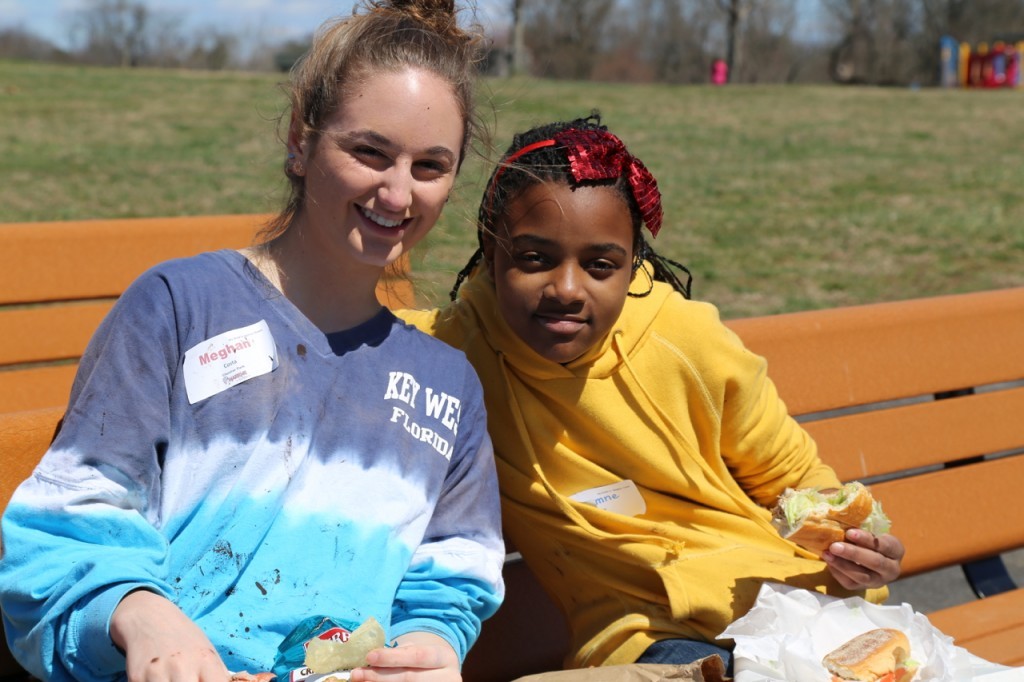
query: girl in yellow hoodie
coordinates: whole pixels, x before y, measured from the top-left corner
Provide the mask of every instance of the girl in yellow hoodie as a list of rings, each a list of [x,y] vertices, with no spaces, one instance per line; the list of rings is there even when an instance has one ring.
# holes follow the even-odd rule
[[[663,217],[655,178],[596,117],[539,127],[517,136],[492,175],[481,201],[478,226],[481,247],[457,279],[452,304],[440,310],[403,312],[405,319],[464,351],[482,379],[500,481],[506,535],[568,617],[574,641],[568,666],[579,667],[637,662],[686,663],[717,653],[730,665],[730,643],[715,638],[751,606],[763,581],[774,581],[842,596],[858,594],[879,602],[888,595],[884,586],[898,576],[904,548],[896,537],[852,530],[820,558],[781,538],[771,524],[769,509],[786,488],[840,486],[835,473],[819,459],[814,441],[787,413],[761,359],[746,349],[709,304],[690,301],[688,272],[685,284],[647,244],[640,226],[657,235]]]

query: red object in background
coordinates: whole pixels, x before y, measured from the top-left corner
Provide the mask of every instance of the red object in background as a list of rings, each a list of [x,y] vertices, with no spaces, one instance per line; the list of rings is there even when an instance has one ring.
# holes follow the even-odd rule
[[[998,86],[997,58],[999,55],[999,46],[997,45],[989,51],[985,52],[982,59],[981,80],[981,87],[989,88]]]
[[[712,62],[711,69],[711,83],[715,85],[725,85],[728,81],[728,65],[723,59],[717,59]]]
[[[1017,47],[998,42],[990,48],[982,42],[975,50],[970,50],[965,60],[966,72],[963,77],[963,86],[973,88],[996,88],[1017,87],[1021,85],[1021,52]]]
[[[983,62],[985,57],[977,51],[972,50],[968,58],[967,77],[967,84],[972,87],[981,87],[983,83],[982,73]]]
[[[1013,46],[1007,46],[1005,50],[1006,62],[1005,85],[1009,87],[1016,87],[1020,85],[1020,66],[1021,53]]]

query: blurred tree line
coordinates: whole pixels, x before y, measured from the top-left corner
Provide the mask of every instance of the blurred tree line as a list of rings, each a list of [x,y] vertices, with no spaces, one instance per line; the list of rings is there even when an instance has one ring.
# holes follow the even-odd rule
[[[1024,0],[494,0],[487,70],[493,75],[524,73],[552,79],[684,83],[706,83],[713,61],[725,60],[731,83],[833,82],[884,85],[931,84],[938,81],[939,38],[945,34],[967,43],[1024,40]],[[88,0],[74,14],[69,27],[74,47],[64,51],[21,28],[0,29],[0,56],[106,65],[222,69],[287,70],[308,47],[308,39],[270,45],[257,37],[234,35],[226,26],[186,30],[184,18],[152,10],[145,0]],[[821,8],[813,35],[798,34],[798,12],[807,12],[810,2]]]
[[[641,82],[706,83],[713,61],[720,58],[728,64],[730,83],[833,82],[884,85],[931,84],[939,82],[939,39],[946,34],[966,43],[1024,40],[1024,0],[508,0],[513,24],[497,47],[505,49],[507,68],[550,78]],[[820,24],[811,36],[798,34],[798,14],[816,3],[820,8]]]
[[[109,66],[136,67],[140,66],[218,70],[229,69],[265,70],[275,68],[274,54],[294,46],[260,44],[249,36],[238,35],[226,27],[210,26],[198,29],[186,26],[185,17],[172,12],[155,10],[144,0],[85,0],[80,7],[68,13],[67,29],[71,48],[63,49],[21,27],[0,28],[0,58],[14,58]],[[309,41],[303,41],[303,50]]]

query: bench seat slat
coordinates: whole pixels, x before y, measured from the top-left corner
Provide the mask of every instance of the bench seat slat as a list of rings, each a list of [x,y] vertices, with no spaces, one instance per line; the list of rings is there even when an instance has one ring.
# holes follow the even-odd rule
[[[903,301],[735,320],[727,322],[751,350],[768,358],[768,371],[793,414],[802,414],[1014,380],[1024,378],[1024,287],[1003,290]],[[970,348],[970,356],[964,356],[964,348]]]
[[[1012,666],[1024,666],[1024,588],[947,608],[927,615],[932,624],[942,632],[954,638],[954,642],[986,660]]]
[[[909,478],[880,482],[872,485],[872,491],[892,520],[894,532],[906,546],[906,554],[902,566],[904,577],[944,566],[955,565],[990,556],[1024,546],[1024,495],[1020,495],[1020,483],[1024,478],[1024,455],[1016,455],[948,469],[925,473]]]
[[[835,468],[840,478],[847,481],[940,464],[979,455],[996,453],[1024,448],[1024,430],[1020,425],[1024,409],[1024,386],[1009,389],[847,415],[806,423],[802,426],[816,439],[822,458]]]
[[[64,412],[63,408],[47,408],[39,410],[29,410],[17,412],[0,412],[0,442],[3,446],[2,454],[4,465],[0,469],[0,510],[5,509],[15,488],[28,477],[47,449],[53,437],[56,427]]]
[[[17,330],[16,333],[0,334],[0,366],[16,364],[79,358],[96,328],[112,306],[112,301],[103,301],[57,306],[22,307],[11,309],[0,309],[0,329]]]

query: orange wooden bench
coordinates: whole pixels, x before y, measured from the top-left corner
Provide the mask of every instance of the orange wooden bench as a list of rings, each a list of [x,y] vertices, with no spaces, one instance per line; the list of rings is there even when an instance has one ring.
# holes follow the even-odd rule
[[[65,405],[78,360],[97,325],[120,294],[141,272],[162,261],[217,249],[251,246],[257,231],[270,215],[234,215],[0,224],[0,412]],[[388,305],[409,305],[413,301],[411,283],[402,276],[400,267],[383,280],[378,290],[380,299]]]
[[[1024,496],[1018,494],[1024,471],[1024,288],[1012,289],[736,320],[728,322],[752,350],[768,358],[770,373],[791,410],[819,442],[824,457],[844,479],[867,481],[884,505],[907,549],[903,575],[912,576],[948,566],[962,566],[980,598],[928,615],[934,624],[964,647],[989,661],[1024,666],[1024,589],[1016,587],[998,558],[1002,553],[1024,547]],[[463,678],[468,682],[507,682],[519,676],[559,667],[569,639],[561,615],[515,554],[506,561],[506,601],[495,617],[485,623],[482,636],[467,658]],[[44,451],[62,410],[55,407],[29,412],[0,414],[0,449],[5,463],[0,475],[0,508],[5,505],[14,486],[27,475]],[[17,675],[18,667],[0,651],[0,677]]]

